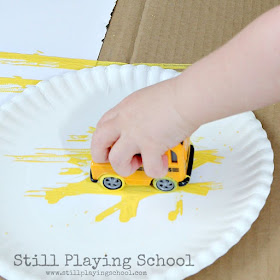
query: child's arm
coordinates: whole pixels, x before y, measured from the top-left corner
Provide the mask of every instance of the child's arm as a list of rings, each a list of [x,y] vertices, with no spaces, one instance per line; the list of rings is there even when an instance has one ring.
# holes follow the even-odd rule
[[[188,106],[188,111],[181,109],[185,117],[191,116],[194,120],[198,120],[197,125],[245,111],[252,110],[280,101],[280,5],[257,19],[225,45],[211,54],[196,63],[181,75],[177,78],[178,96],[179,104],[183,104],[189,100],[193,106]],[[184,103],[181,97],[184,96]]]
[[[97,162],[105,162],[109,160],[116,172],[123,176],[127,176],[133,173],[142,163],[140,158],[136,154],[141,154],[145,171],[150,177],[163,177],[167,172],[167,158],[163,155],[168,149],[173,147],[190,135],[202,124],[237,113],[262,107],[266,105],[280,101],[280,6],[263,15],[252,23],[224,46],[196,63],[178,77],[141,90],[127,97],[118,105],[105,114],[99,122],[93,136],[92,153],[93,159]]]

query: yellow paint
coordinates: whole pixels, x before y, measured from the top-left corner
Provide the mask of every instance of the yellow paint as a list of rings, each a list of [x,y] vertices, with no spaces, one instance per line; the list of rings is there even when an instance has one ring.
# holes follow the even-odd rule
[[[92,134],[96,129],[93,127],[89,127],[89,131],[88,129],[87,133]]]
[[[16,161],[33,162],[45,162],[50,163],[59,162],[70,163],[80,167],[89,166],[91,159],[90,149],[61,149],[45,148],[42,149],[35,149],[38,151],[49,151],[49,153],[35,153],[35,155],[29,155],[19,156],[7,155],[5,156],[13,157]],[[77,175],[77,168],[68,168],[67,171],[60,172],[61,175],[67,173],[67,175]],[[80,174],[84,172],[80,169]],[[65,168],[62,169],[65,170]]]
[[[178,202],[177,200],[176,209],[173,211],[169,212],[168,218],[170,221],[174,221],[178,218],[177,217],[179,213],[182,217],[183,211],[183,200],[179,200]]]
[[[205,138],[203,137],[195,137],[197,138],[193,138],[192,141],[193,142],[198,143]]]
[[[224,157],[220,156],[215,155],[219,152],[216,150],[197,150],[199,151],[195,151],[195,155],[193,167],[194,169],[199,167],[207,163],[211,163],[220,164],[223,158]]]
[[[122,62],[102,61],[73,58],[56,57],[41,55],[43,53],[38,51],[34,54],[25,54],[4,52],[0,52],[0,64],[8,64],[24,66],[49,67],[47,68],[59,68],[73,70],[79,70],[85,68],[90,68],[98,66],[106,66],[114,64],[121,65],[127,64]],[[165,69],[183,70],[187,68],[191,64],[177,64],[155,63],[136,63],[135,65],[144,64],[150,66],[159,66]]]
[[[7,64],[23,66],[43,67],[52,68],[59,68],[73,70],[80,70],[86,68],[90,68],[98,66],[106,66],[115,64],[118,65],[125,65],[126,63],[119,62],[101,61],[83,59],[69,58],[46,56],[42,55],[44,52],[38,51],[34,54],[25,54],[4,52],[0,52],[0,64]],[[12,77],[0,77],[0,92],[12,92],[19,93],[23,91],[26,87],[31,85],[35,85],[40,82],[40,80],[28,79],[24,79],[18,76]],[[132,65],[137,65],[158,66],[165,69],[171,69],[179,71],[186,69],[191,64],[181,64],[149,63],[138,63]]]
[[[12,76],[14,77],[0,77],[0,93],[3,92],[12,92],[17,93],[21,92],[30,85],[36,85],[41,80],[23,79],[22,77],[16,76]]]
[[[72,183],[63,183],[63,187],[45,188],[38,190],[33,190],[27,191],[25,196],[30,197],[44,198],[50,204],[58,203],[62,199],[66,197],[86,194],[99,195],[112,195],[121,198],[115,205],[108,206],[106,210],[96,216],[94,221],[99,222],[111,215],[117,212],[119,213],[119,220],[122,222],[127,222],[137,214],[137,209],[140,201],[148,197],[155,195],[168,195],[169,193],[162,192],[151,186],[127,186],[120,190],[112,191],[105,188],[98,183],[91,183],[88,172],[90,167],[91,159],[90,149],[70,149],[48,148],[39,148],[34,155],[7,155],[14,158],[18,162],[43,163],[48,163],[59,162],[67,164],[72,164],[73,168],[62,168],[59,173],[60,175],[69,176],[77,175],[81,176],[81,181]],[[215,182],[203,182],[199,183],[191,183],[183,187],[178,187],[173,192],[177,192],[182,198],[182,194],[186,193],[205,196],[212,190],[222,189],[222,185]],[[194,164],[193,169],[197,168],[207,163],[220,164],[223,157],[216,155],[218,150],[203,150],[195,152]],[[175,220],[178,214],[175,213],[182,211],[182,202],[178,202],[176,210],[170,214],[170,219]],[[90,128],[87,134],[91,134],[95,128]],[[79,137],[75,137],[78,144]],[[83,213],[88,213],[88,210]]]
[[[69,224],[66,224],[66,227],[69,227]]]
[[[120,62],[102,61],[92,60],[73,58],[69,58],[48,56],[42,55],[44,53],[38,50],[33,54],[25,54],[5,52],[0,52],[0,64],[6,64],[24,66],[56,68],[74,70],[80,70],[86,68],[90,68],[98,66],[120,65],[124,65],[127,63]],[[14,77],[0,77],[0,92],[21,92],[28,86],[32,85],[36,85],[41,80],[28,79],[24,79],[20,77],[16,76]],[[132,65],[137,65],[158,66],[165,69],[171,69],[179,71],[182,71],[192,64],[176,64],[154,63],[137,63]]]
[[[8,232],[5,232],[5,235],[8,235]]]
[[[41,197],[47,200],[48,204],[55,204],[65,197],[85,194],[106,195],[113,195],[121,197],[120,201],[98,215],[96,217],[95,221],[99,222],[108,216],[119,211],[119,220],[122,222],[126,222],[136,216],[139,202],[143,199],[153,195],[168,195],[168,193],[164,193],[150,186],[126,186],[123,190],[115,191],[107,190],[98,183],[92,183],[88,177],[79,183],[68,183],[65,187],[55,188],[44,188],[41,190],[35,191],[34,190],[25,192],[27,197]],[[204,182],[202,183],[191,183],[184,187],[176,188],[178,189],[172,192],[186,193],[190,193],[192,194],[206,196],[210,190],[222,188],[221,184],[213,182]],[[34,192],[39,193],[34,195]]]
[[[87,142],[89,140],[89,136],[87,135],[69,135],[70,139],[69,139],[66,141],[73,142]]]
[[[53,228],[53,225],[50,225],[51,228]]]

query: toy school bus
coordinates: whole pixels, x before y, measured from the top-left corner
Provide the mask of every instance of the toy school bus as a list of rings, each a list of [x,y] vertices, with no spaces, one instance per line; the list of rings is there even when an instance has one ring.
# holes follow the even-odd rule
[[[122,188],[126,185],[148,186],[151,185],[157,189],[161,191],[171,191],[178,187],[185,186],[189,182],[192,170],[194,154],[194,148],[192,144],[190,144],[190,139],[188,138],[177,146],[166,152],[168,159],[168,172],[165,178],[159,178],[155,179],[150,177],[145,174],[143,167],[141,167],[133,174],[129,176],[124,178],[119,176],[113,169],[110,163],[95,163],[93,160],[91,164],[90,177],[92,182],[96,183],[98,182],[104,187],[111,190],[117,190]]]

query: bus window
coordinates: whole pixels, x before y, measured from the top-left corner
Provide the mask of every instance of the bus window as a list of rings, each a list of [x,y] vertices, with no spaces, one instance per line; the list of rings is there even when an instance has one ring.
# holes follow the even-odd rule
[[[171,150],[171,157],[172,163],[177,163],[178,162],[176,153]]]

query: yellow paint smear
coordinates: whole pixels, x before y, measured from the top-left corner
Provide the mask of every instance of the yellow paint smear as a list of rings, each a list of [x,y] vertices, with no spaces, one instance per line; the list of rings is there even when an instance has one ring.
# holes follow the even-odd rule
[[[177,201],[176,205],[176,209],[175,210],[170,212],[168,216],[168,218],[170,221],[174,221],[178,218],[177,217],[179,213],[182,217],[183,211],[183,201],[182,199],[178,201]]]
[[[32,85],[36,85],[41,80],[23,79],[24,78],[17,76],[13,76],[15,77],[0,77],[0,93],[3,92],[11,92],[18,93],[23,91],[28,86]]]
[[[59,68],[73,70],[80,70],[86,68],[90,68],[98,66],[121,65],[125,65],[126,63],[119,62],[101,61],[83,59],[69,58],[46,56],[42,55],[42,52],[38,51],[34,54],[25,54],[4,52],[0,52],[0,64],[6,64],[24,66],[42,67],[53,68]],[[12,77],[0,77],[0,93],[3,92],[9,93],[10,92],[19,93],[23,91],[27,86],[35,85],[40,82],[40,80],[30,79],[24,79],[18,76]],[[191,64],[181,64],[149,63],[140,63],[132,65],[137,65],[158,66],[165,69],[171,69],[181,71],[187,68]]]
[[[193,138],[192,141],[192,142],[196,143],[200,143],[199,142],[204,139],[204,137],[195,137],[197,138]]]
[[[137,209],[140,201],[150,196],[161,194],[164,195],[168,195],[168,193],[162,192],[151,186],[126,186],[121,190],[111,191],[105,188],[98,183],[92,183],[89,178],[87,178],[78,183],[70,183],[63,187],[57,188],[44,188],[41,190],[34,191],[34,190],[25,192],[27,197],[41,197],[46,199],[49,204],[55,204],[65,197],[87,194],[104,195],[112,195],[121,197],[120,201],[96,216],[95,221],[99,222],[118,211],[119,213],[119,220],[122,222],[127,222],[137,214]],[[188,193],[205,196],[218,184],[214,182],[204,182],[200,183],[188,184],[187,186],[179,188],[172,192]],[[175,213],[171,216],[174,217]]]
[[[195,156],[194,160],[193,169],[197,168],[207,163],[209,163],[220,164],[222,159],[225,158],[221,156],[217,156],[218,151],[216,150],[197,150],[199,151],[195,151]]]
[[[73,70],[79,70],[85,68],[90,68],[98,66],[106,66],[114,64],[120,65],[124,65],[127,63],[119,62],[103,61],[91,60],[75,58],[70,58],[47,56],[43,55],[38,51],[34,54],[25,54],[5,52],[0,52],[0,64],[8,64],[24,66],[48,67],[51,68],[59,68]],[[166,69],[183,70],[187,68],[191,64],[177,64],[155,63],[138,63],[133,65],[145,64],[149,66],[158,66]]]
[[[44,53],[38,50],[35,54],[25,54],[5,52],[0,52],[0,64],[6,64],[18,66],[24,66],[41,67],[54,68],[74,70],[80,70],[86,68],[90,68],[98,66],[120,65],[124,65],[127,63],[119,62],[103,61],[91,60],[75,58],[69,58],[48,56],[42,55]],[[10,92],[21,93],[27,86],[34,85],[40,82],[40,80],[28,79],[24,79],[18,76],[12,77],[0,77],[0,93],[3,92],[9,93]],[[132,65],[137,65],[158,66],[165,69],[171,69],[179,71],[182,71],[192,64],[176,64],[154,63],[137,63]]]
[[[81,176],[81,181],[72,183],[62,183],[65,186],[53,188],[44,188],[40,190],[33,190],[27,191],[25,196],[30,197],[35,197],[44,198],[50,204],[55,204],[65,197],[82,195],[86,194],[101,195],[108,195],[120,197],[120,200],[114,205],[109,206],[106,210],[96,216],[94,221],[99,222],[111,215],[117,212],[119,213],[119,220],[122,222],[128,222],[131,218],[136,217],[137,211],[140,201],[150,196],[157,195],[167,195],[170,193],[162,192],[151,186],[125,186],[123,189],[114,191],[109,190],[97,183],[91,183],[89,176],[89,171],[91,159],[90,149],[75,149],[41,148],[33,155],[6,155],[14,158],[15,161],[19,162],[42,163],[48,163],[59,162],[73,165],[73,167],[62,167],[59,174],[64,176],[75,175]],[[206,196],[210,190],[215,190],[223,188],[221,184],[214,182],[202,182],[198,183],[191,183],[183,187],[179,187],[173,191],[179,193],[181,198],[183,193]],[[221,162],[222,157],[216,155],[217,150],[204,150],[195,152],[194,169],[206,163],[212,163],[216,164]],[[169,219],[173,221],[177,218],[178,214],[182,214],[183,204],[182,200],[178,200],[175,211],[169,212]],[[71,134],[70,138],[79,143],[79,138]],[[90,134],[95,130],[92,126],[87,133]]]
[[[87,133],[91,134],[97,129],[93,127],[89,127],[89,131],[88,129]]]
[[[87,142],[89,140],[89,136],[87,135],[69,135],[70,139],[69,139],[66,141],[73,142]]]

